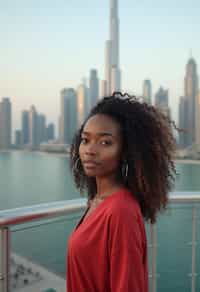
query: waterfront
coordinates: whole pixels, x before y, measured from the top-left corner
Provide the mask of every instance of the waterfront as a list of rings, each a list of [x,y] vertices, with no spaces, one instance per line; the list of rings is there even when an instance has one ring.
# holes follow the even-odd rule
[[[54,201],[72,199],[80,197],[80,195],[73,184],[68,165],[69,160],[66,155],[29,152],[17,151],[12,151],[10,152],[0,152],[0,188],[1,192],[0,197],[0,210],[25,206],[34,204],[45,203]],[[175,190],[180,191],[196,191],[200,190],[200,165],[196,164],[190,164],[179,163],[177,165],[177,170],[178,174],[176,183]]]
[[[2,152],[0,155],[0,208],[5,209],[61,200],[65,200],[75,198],[80,196],[73,185],[68,166],[68,158],[61,155],[48,155],[40,153],[28,152]],[[166,292],[170,291],[179,292],[188,291],[191,283],[191,279],[189,275],[191,271],[191,223],[192,219],[190,206],[175,206],[167,211],[164,216],[160,216],[157,226],[157,237],[158,241],[157,252],[158,291]],[[12,228],[11,245],[13,251],[45,267],[49,270],[60,275],[65,276],[65,259],[67,240],[68,236],[72,229],[80,214],[76,214],[76,216],[63,217],[55,220],[49,220],[44,224],[36,223],[23,226],[21,225]],[[178,174],[175,190],[180,191],[200,191],[200,165],[196,164],[187,164],[177,163],[177,170]],[[198,285],[199,287],[199,277],[197,277]],[[197,233],[198,241],[200,235]],[[198,221],[197,229],[200,226]],[[199,271],[199,263],[197,268]]]

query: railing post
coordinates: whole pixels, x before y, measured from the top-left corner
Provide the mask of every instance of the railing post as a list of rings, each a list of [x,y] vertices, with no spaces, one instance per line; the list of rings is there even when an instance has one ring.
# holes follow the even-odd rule
[[[152,280],[152,292],[156,292],[157,290],[157,279],[156,262],[156,233],[155,224],[150,224],[150,230],[151,250],[151,260],[152,260],[151,264]]]
[[[9,292],[9,275],[10,257],[10,230],[7,228],[3,228],[5,227],[1,228],[0,229],[0,292]]]
[[[193,206],[192,211],[192,243],[191,241],[192,249],[192,271],[190,275],[191,277],[191,292],[195,292],[196,290],[196,275],[197,277],[196,270],[196,244],[197,246],[196,237],[196,210],[195,206]]]

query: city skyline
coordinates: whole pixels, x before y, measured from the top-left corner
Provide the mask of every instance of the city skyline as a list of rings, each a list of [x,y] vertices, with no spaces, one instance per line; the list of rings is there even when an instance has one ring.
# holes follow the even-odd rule
[[[0,14],[2,23],[0,30],[2,38],[1,56],[0,91],[0,97],[10,97],[13,105],[13,128],[19,128],[21,111],[30,108],[31,103],[48,117],[48,122],[53,122],[57,124],[57,118],[59,114],[60,96],[60,90],[65,87],[74,87],[76,90],[83,77],[89,78],[89,71],[93,68],[97,69],[99,78],[104,80],[104,61],[105,41],[109,36],[109,1],[87,1],[87,10],[85,3],[73,4],[66,1],[59,1],[55,3],[47,1],[29,1],[29,5],[24,1],[12,1],[8,0],[2,7]],[[152,84],[153,98],[160,86],[169,89],[169,104],[172,109],[172,118],[178,120],[178,108],[179,97],[184,94],[184,77],[185,67],[190,55],[190,48],[198,67],[200,60],[200,42],[196,36],[200,27],[197,10],[200,5],[196,0],[189,3],[185,1],[162,3],[155,1],[153,8],[147,0],[137,4],[126,0],[119,2],[120,34],[120,68],[122,72],[122,90],[141,95],[143,81],[148,78]]]

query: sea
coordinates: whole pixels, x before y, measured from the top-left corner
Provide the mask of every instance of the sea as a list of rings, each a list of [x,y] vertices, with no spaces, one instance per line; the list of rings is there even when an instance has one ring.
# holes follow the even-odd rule
[[[76,189],[71,176],[69,168],[69,158],[65,155],[23,151],[5,151],[0,153],[0,210],[23,207],[38,204],[65,200],[69,200],[82,197]],[[157,242],[156,245],[156,268],[157,292],[191,292],[192,255],[192,211],[193,205],[177,204],[169,206],[167,210],[158,216],[157,222],[155,226]],[[63,216],[59,218],[46,220],[42,222],[38,221],[30,224],[17,225],[11,228],[11,236],[10,243],[12,251],[28,259],[43,266],[54,273],[65,277],[66,273],[66,260],[67,242],[69,235],[72,231],[80,217],[81,213],[71,215]],[[200,192],[200,164],[176,163],[177,177],[174,189],[173,191],[182,192]],[[197,218],[196,223],[196,258],[195,269],[196,291],[200,291],[200,215],[200,210],[199,205],[195,205]],[[149,246],[149,270],[151,273],[151,246]],[[149,225],[146,223],[147,237],[150,243],[150,234]]]

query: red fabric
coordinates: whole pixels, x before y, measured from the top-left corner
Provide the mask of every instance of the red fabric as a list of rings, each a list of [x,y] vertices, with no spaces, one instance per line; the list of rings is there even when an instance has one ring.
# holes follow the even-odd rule
[[[68,245],[67,262],[67,292],[148,292],[147,249],[146,235],[142,215],[138,204],[129,191],[123,189],[113,194],[107,198],[83,221],[85,213],[74,230],[69,239]]]

